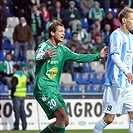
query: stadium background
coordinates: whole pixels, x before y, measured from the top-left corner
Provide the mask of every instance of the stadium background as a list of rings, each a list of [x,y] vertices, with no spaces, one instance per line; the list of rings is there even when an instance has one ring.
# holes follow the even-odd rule
[[[74,73],[67,72],[63,72],[61,76],[60,86],[60,90],[67,104],[69,112],[70,118],[70,124],[67,128],[67,133],[72,132],[70,133],[86,132],[91,131],[96,121],[102,116],[101,107],[102,102],[101,100],[104,88],[103,86],[104,80],[105,66],[99,60],[98,62],[86,63],[79,64],[84,68],[84,72],[81,73],[72,71]],[[33,88],[32,84],[27,85],[27,92],[26,107],[25,105],[28,124],[27,130],[39,130],[44,128],[49,122],[45,115],[40,108],[35,100],[33,96]],[[11,130],[13,127],[14,116],[13,115],[12,104],[10,96],[10,91],[7,86],[0,81],[1,100],[0,105],[1,114],[0,115],[0,130]],[[14,28],[19,22],[18,17],[14,16],[13,12],[8,12],[8,16],[6,22],[6,26],[4,31],[1,30],[2,32],[0,47],[0,64],[5,58],[5,54],[11,50],[12,55],[14,53],[13,42],[12,36]],[[111,125],[106,128],[111,130],[106,130],[103,132],[107,133],[112,132],[123,133],[127,132],[128,126],[128,119],[127,114],[123,116],[117,116],[115,120],[112,125]],[[117,14],[122,7],[127,6],[132,7],[132,0],[116,0],[112,2],[109,0],[110,6],[106,7],[101,3],[104,3],[104,0],[99,0],[100,6],[105,10],[105,14],[107,11],[111,11],[113,15]],[[82,16],[81,20],[83,28],[87,28],[90,27],[85,16],[85,18],[80,9]],[[66,28],[66,32],[65,39],[70,39],[71,35],[70,28]],[[76,6],[78,8],[80,8],[80,0],[75,0]],[[31,53],[34,57],[34,51],[29,50],[30,54],[29,58],[31,58]],[[114,129],[124,129],[122,130],[113,130]],[[8,2],[13,2],[12,0],[8,0]],[[119,3],[117,6],[114,2]],[[20,56],[20,58],[20,64],[22,61]],[[7,41],[4,40],[6,36]],[[37,131],[31,131],[32,133]],[[68,4],[65,0],[64,2]],[[42,121],[42,116],[44,118]],[[0,131],[3,133],[5,131]],[[63,1],[60,2],[63,3]],[[53,2],[55,1],[50,1]]]

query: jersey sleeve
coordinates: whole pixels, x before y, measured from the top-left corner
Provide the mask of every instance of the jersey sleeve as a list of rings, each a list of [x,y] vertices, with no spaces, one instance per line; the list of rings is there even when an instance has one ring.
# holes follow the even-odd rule
[[[35,59],[38,61],[41,60],[45,60],[44,55],[47,48],[47,46],[45,42],[39,45],[37,50],[36,53]]]
[[[74,52],[67,48],[65,48],[65,60],[69,60],[77,62],[82,62],[80,63],[87,62],[96,61],[100,59],[101,59],[100,54],[99,53],[95,54],[78,54]]]
[[[114,31],[110,37],[110,47],[109,45],[110,49],[110,54],[119,54],[120,52],[120,46],[121,48],[120,44],[121,46],[120,36],[118,35],[119,34],[115,32]]]

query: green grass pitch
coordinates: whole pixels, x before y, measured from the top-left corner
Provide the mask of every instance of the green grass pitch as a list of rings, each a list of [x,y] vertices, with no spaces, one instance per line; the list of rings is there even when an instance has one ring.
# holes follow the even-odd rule
[[[10,131],[4,130],[6,131],[0,131],[2,133],[38,133],[39,131],[32,130],[20,131],[22,130],[18,131]],[[66,133],[92,133],[92,130],[66,130]],[[128,133],[128,130],[123,129],[121,130],[104,130],[104,132],[102,133]]]

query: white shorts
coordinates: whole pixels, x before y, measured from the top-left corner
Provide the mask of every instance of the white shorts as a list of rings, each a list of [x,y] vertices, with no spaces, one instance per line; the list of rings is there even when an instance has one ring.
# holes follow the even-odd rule
[[[124,114],[128,112],[133,112],[133,86],[132,86],[129,88],[118,88],[109,86],[105,86],[105,88],[103,96],[103,111],[104,113],[113,114]]]

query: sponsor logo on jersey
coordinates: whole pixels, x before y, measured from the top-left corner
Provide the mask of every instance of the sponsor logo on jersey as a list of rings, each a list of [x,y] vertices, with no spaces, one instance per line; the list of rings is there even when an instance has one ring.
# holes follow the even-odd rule
[[[52,79],[53,78],[55,77],[58,71],[58,68],[53,68],[49,70],[46,72],[46,73],[48,77]]]
[[[51,64],[58,64],[58,61],[48,60],[48,63]]]

